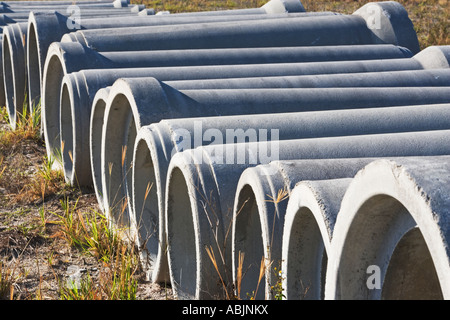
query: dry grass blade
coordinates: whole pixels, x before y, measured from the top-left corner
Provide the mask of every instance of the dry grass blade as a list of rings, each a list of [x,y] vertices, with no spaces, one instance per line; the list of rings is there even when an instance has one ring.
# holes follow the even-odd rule
[[[212,246],[210,246],[205,248],[209,257],[212,262],[219,277],[224,290],[226,294],[227,299],[230,299],[229,293],[228,293],[226,285],[223,279],[219,269],[218,266],[217,261],[214,254]]]

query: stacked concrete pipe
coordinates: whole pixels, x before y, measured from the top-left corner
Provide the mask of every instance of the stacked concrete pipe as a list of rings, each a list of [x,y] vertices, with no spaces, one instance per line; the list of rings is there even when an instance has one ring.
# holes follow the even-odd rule
[[[176,90],[152,78],[118,79],[111,88],[109,100],[106,106],[102,136],[101,164],[104,205],[114,218],[118,203],[128,198],[131,174],[127,174],[131,167],[132,153],[136,133],[141,126],[167,118],[249,114],[339,109],[388,106],[428,103],[443,103],[448,102],[449,89],[445,87],[383,88],[307,88],[297,89],[291,88],[247,89]],[[113,169],[107,169],[112,164]]]
[[[78,41],[99,51],[116,51],[119,45],[129,50],[207,48],[256,47],[313,45],[319,46],[323,45],[389,43],[405,47],[416,53],[420,51],[416,33],[405,9],[398,2],[379,2],[366,4],[351,15],[337,15],[288,19],[283,21],[272,20],[266,21],[242,21],[233,24],[225,23],[207,23],[200,25],[177,25],[161,27],[137,27],[124,30],[120,28],[89,30],[80,30],[68,35],[63,36],[61,41]],[[368,26],[373,17],[366,14],[377,7],[383,17],[380,27],[376,31]]]
[[[249,226],[249,221],[240,227],[233,215],[234,192],[243,171],[267,160],[267,152],[277,150],[277,160],[347,158],[402,156],[446,155],[450,150],[447,141],[448,130],[425,131],[387,134],[288,140],[242,143],[206,146],[177,153],[172,157],[167,176],[166,199],[166,221],[167,251],[172,288],[179,299],[200,299],[218,297],[225,297],[225,293],[217,285],[218,271],[225,280],[227,270],[231,270],[231,250],[225,242],[229,226],[233,224],[235,241],[241,240],[236,233]],[[255,242],[248,242],[245,251],[261,252],[257,266],[267,251]],[[212,251],[219,261],[217,271],[208,256],[206,248]],[[246,157],[243,163],[237,162],[236,154]],[[239,252],[239,243],[233,242],[233,252]],[[231,153],[236,157],[230,160],[225,157]],[[241,212],[238,218],[244,220]]]
[[[75,2],[71,1],[13,1],[1,2],[0,6],[0,10],[8,10],[12,11],[28,9],[33,9],[43,7],[66,6],[72,5],[74,4],[82,6],[103,7],[109,7],[111,6],[119,8],[128,6],[129,2],[122,0],[110,0],[88,1],[83,0]]]
[[[167,172],[170,160],[175,153],[198,146],[211,143],[212,137],[207,134],[215,133],[214,138],[225,137],[229,128],[239,128],[245,136],[250,137],[250,131],[256,128],[260,130],[278,130],[277,139],[284,140],[288,138],[308,138],[324,136],[336,136],[352,134],[365,134],[410,131],[415,130],[449,129],[449,123],[445,120],[450,112],[450,105],[429,105],[425,106],[399,107],[335,111],[307,112],[244,116],[212,117],[165,120],[141,128],[136,138],[132,174],[132,184],[131,237],[136,240],[136,244],[143,249],[143,260],[150,279],[156,282],[168,280],[165,252],[164,204]],[[271,190],[264,190],[263,197],[267,194],[275,196]],[[152,187],[147,193],[148,185]]]
[[[27,96],[26,90],[27,80],[27,59],[26,54],[28,35],[28,17],[31,11],[25,11],[22,13],[27,15],[26,21],[11,24],[4,28],[4,33],[3,42],[2,63],[4,78],[1,83],[2,87],[5,86],[5,96],[3,100],[11,114],[10,113],[11,124],[14,129],[15,125],[15,111],[21,112],[25,97]],[[72,17],[73,24],[67,23],[67,27],[78,27],[77,21],[82,18],[105,17],[113,17],[136,16],[136,12],[129,8],[118,9],[114,8],[93,9],[88,6],[75,8],[68,6],[64,6],[60,9],[52,7],[55,13],[67,18]],[[43,13],[49,16],[48,9],[36,8],[38,9],[31,9],[33,14]],[[6,53],[7,58],[3,58]]]
[[[332,240],[326,277],[325,292],[325,299],[450,299],[449,229],[448,216],[449,200],[448,190],[449,176],[449,156],[425,158],[421,157],[398,160],[377,160],[367,165],[356,174],[344,195],[334,229],[334,235]],[[379,284],[369,278],[378,269]]]
[[[82,134],[89,125],[91,113],[91,108],[95,93],[101,88],[112,85],[116,79],[123,77],[154,77],[162,81],[171,80],[184,80],[186,81],[168,84],[176,88],[208,88],[292,87],[311,86],[308,78],[303,79],[289,78],[264,78],[256,82],[256,78],[236,79],[227,81],[223,78],[275,76],[302,74],[306,72],[302,63],[291,64],[229,65],[226,67],[222,65],[202,66],[197,67],[167,68],[134,68],[91,70],[84,70],[68,74],[63,78],[61,92],[61,99],[59,104],[61,108],[61,118],[59,131],[70,132],[72,142],[67,141],[68,134],[61,138],[70,148],[72,155],[70,163],[64,162],[68,167],[65,171],[66,180],[72,184],[91,185],[91,177],[89,152],[87,148],[88,134]],[[345,60],[389,58],[399,58],[411,56],[410,50],[390,45],[365,45],[367,46],[307,47],[287,48],[272,50],[276,55],[260,50],[264,61],[270,61],[274,59],[281,61],[292,59],[296,61]],[[151,52],[146,57],[154,57],[151,62],[160,66],[167,64],[175,65],[178,61],[184,65],[228,63],[249,61],[256,62],[260,59],[253,51],[248,60],[244,56],[249,50],[228,50],[207,50]],[[443,84],[445,76],[438,81]],[[47,132],[48,137],[53,136]],[[425,80],[422,85],[427,85]],[[209,81],[204,79],[215,79]],[[202,79],[196,81],[192,79]]]
[[[213,12],[209,11],[201,14],[195,12],[183,15],[170,15],[146,17],[139,17],[115,19],[87,19],[83,18],[77,25],[81,29],[99,29],[120,28],[124,31],[123,27],[178,24],[212,22],[213,21],[232,21],[273,18],[272,16],[288,13],[304,12],[305,11],[300,1],[296,0],[271,0],[261,8],[246,9],[238,10],[221,10]],[[74,31],[73,24],[65,18],[55,14],[30,14],[28,30],[29,40],[27,44],[27,61],[28,73],[30,75],[28,86],[30,91],[29,96],[30,102],[34,102],[39,100],[41,96],[44,67],[45,59],[47,55],[48,48],[52,42],[59,41],[63,35]],[[124,50],[129,50],[122,46],[118,45],[117,49]]]
[[[72,155],[66,177],[70,183],[87,184],[91,183],[91,175],[86,166],[88,154],[96,161],[90,161],[94,178],[94,185],[100,203],[103,194],[100,175],[99,161],[101,153],[98,149],[87,152],[84,147],[88,144],[79,141],[86,141],[83,135],[85,124],[89,122],[88,118],[103,119],[104,108],[97,110],[94,102],[91,116],[84,111],[90,108],[92,96],[99,87],[109,85],[116,77],[125,76],[152,75],[162,80],[187,79],[204,79],[220,77],[225,78],[234,77],[309,74],[352,72],[369,72],[391,70],[420,69],[423,65],[415,59],[394,59],[392,60],[339,62],[274,64],[246,65],[216,66],[156,68],[112,70],[87,70],[66,76],[63,83],[63,92],[67,92],[66,97],[69,101],[73,122],[68,121],[66,125],[73,126],[67,130],[73,130],[73,141],[67,142],[73,146]],[[174,51],[155,52],[146,53],[144,57],[149,58],[157,65],[166,64],[195,64],[200,62],[204,64],[225,63],[241,63],[259,61],[263,62],[298,61],[307,61],[323,59],[353,59],[360,55],[370,59],[370,52],[375,52],[383,50],[383,46],[375,47],[367,46],[368,51],[358,52],[361,47],[355,47],[354,56],[349,52],[344,55],[345,47],[324,47],[319,50],[315,48],[294,48],[255,50],[260,52],[262,56],[255,56],[257,52],[250,52],[246,49],[187,51],[178,52]],[[42,124],[47,135],[47,150],[59,149],[59,110],[52,109],[48,112],[52,117]],[[396,49],[392,47],[392,52],[379,53],[391,58],[410,54],[400,48]],[[96,137],[101,137],[102,126],[90,126],[89,135]],[[147,107],[138,100],[128,102],[139,109]],[[253,86],[249,80],[246,86]],[[73,172],[78,172],[76,180]],[[66,112],[66,119],[71,116]],[[341,51],[342,56],[335,55]],[[326,53],[323,57],[319,52]],[[282,85],[288,86],[288,82]],[[128,94],[132,97],[133,93]]]

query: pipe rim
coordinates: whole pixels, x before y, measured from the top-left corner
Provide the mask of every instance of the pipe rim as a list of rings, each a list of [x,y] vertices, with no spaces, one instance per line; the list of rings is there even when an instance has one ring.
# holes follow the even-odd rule
[[[103,122],[106,105],[110,91],[110,87],[99,89],[94,97],[92,107],[90,119],[90,146],[91,168],[92,177],[94,189],[99,207],[102,212],[105,212],[105,206],[103,196],[103,188],[101,174],[101,146],[103,126]]]
[[[395,245],[397,245],[412,228],[418,226],[423,236],[433,260],[435,269],[440,280],[441,290],[445,298],[449,294],[448,282],[449,264],[441,257],[447,257],[444,243],[434,217],[435,214],[426,199],[426,191],[421,189],[410,174],[407,167],[403,167],[401,162],[389,160],[375,160],[357,173],[345,193],[335,226],[327,271],[327,278],[325,292],[325,299],[331,299],[367,296],[373,298],[381,298],[381,292],[370,292],[363,282],[363,278],[355,285],[360,289],[359,293],[347,282],[345,286],[341,287],[338,279],[342,276],[339,271],[350,246],[354,248],[356,243],[361,247],[355,255],[355,265],[362,252],[368,260],[369,254],[373,255],[374,249],[370,252],[364,250],[362,238],[353,238],[354,242],[350,243],[351,237],[356,235],[357,230],[354,224],[366,220],[366,227],[363,231],[367,234],[372,230],[386,231],[380,223],[385,223],[387,216],[381,213],[378,217],[376,210],[373,214],[366,213],[361,216],[362,210],[366,210],[373,201],[381,200],[384,205],[394,204],[396,211],[391,211],[390,217],[404,222],[396,233]],[[395,247],[384,247],[386,258],[391,259]],[[386,260],[380,267],[384,273],[388,266]],[[363,276],[367,275],[366,270],[362,270]]]

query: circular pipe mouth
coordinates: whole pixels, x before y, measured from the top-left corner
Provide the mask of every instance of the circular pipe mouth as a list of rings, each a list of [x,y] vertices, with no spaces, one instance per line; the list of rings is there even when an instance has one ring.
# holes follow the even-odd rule
[[[442,298],[442,292],[430,254],[422,235],[416,226],[416,223],[407,208],[398,200],[390,196],[380,194],[367,199],[359,208],[354,217],[343,244],[337,280],[339,293],[342,299],[351,299],[362,295],[367,298],[378,299],[395,297],[400,299],[413,297],[423,299]],[[376,280],[369,279],[370,274],[369,268],[374,267],[380,272],[379,287]],[[404,280],[411,280],[404,283],[399,277],[400,272]],[[425,272],[430,278],[422,278]],[[418,279],[412,280],[416,275],[421,275]],[[370,281],[374,287],[367,286]]]
[[[382,294],[381,298],[387,300],[399,299],[402,300],[442,300],[443,297],[435,267],[429,251],[420,229],[416,227],[407,232],[398,243],[391,257],[383,283]]]
[[[233,224],[233,258],[234,264],[235,282],[241,284],[236,289],[238,294],[240,293],[241,298],[245,298],[247,294],[255,294],[254,299],[265,299],[266,286],[264,277],[259,283],[258,279],[261,270],[262,258],[266,264],[262,234],[261,219],[260,221],[258,206],[255,195],[250,185],[246,184],[240,189]]]
[[[9,39],[9,37],[5,34],[2,39],[3,69],[4,84],[5,96],[5,103],[7,108],[10,124],[13,129],[17,128],[16,127],[16,123],[17,117],[15,103],[15,77],[13,69],[13,54],[10,53],[13,52],[12,44]]]
[[[133,153],[137,132],[136,124],[132,108],[128,98],[123,94],[118,94],[113,97],[112,102],[107,104],[102,136],[102,158],[101,156],[103,195],[105,208],[109,213],[112,220],[122,226],[130,226],[129,216],[130,204],[130,195],[129,188],[132,183],[132,163]]]
[[[293,219],[289,223],[289,236],[287,240],[286,253],[284,253],[283,266],[283,271],[285,274],[285,286],[288,300],[307,300],[312,299],[317,300],[325,298],[323,290],[324,286],[326,270],[327,258],[325,247],[320,228],[312,211],[307,207],[300,207],[295,214]]]
[[[176,167],[171,171],[167,188],[166,207],[166,229],[168,248],[168,257],[172,287],[175,294],[179,299],[195,299],[197,295],[197,281],[199,266],[199,261],[197,237],[194,225],[190,194],[195,194],[195,191],[191,191],[181,169]]]
[[[61,148],[61,154],[64,173],[66,181],[72,185],[76,183],[76,177],[75,166],[77,153],[76,150],[76,125],[74,125],[74,121],[75,117],[73,115],[74,110],[72,106],[73,97],[66,83],[64,83],[61,90],[60,115],[60,126]]]
[[[152,266],[157,266],[160,259],[161,250],[164,250],[161,234],[163,224],[160,205],[161,201],[158,196],[161,192],[160,180],[153,162],[151,154],[146,141],[143,139],[137,139],[133,167],[133,202],[132,219],[134,228],[136,232],[136,241],[139,247],[145,251],[145,256],[146,260],[144,261],[149,268],[149,272],[153,271]]]
[[[41,62],[39,58],[39,45],[38,40],[36,35],[35,24],[31,20],[28,29],[27,52],[27,66],[28,94],[28,101],[29,109],[40,105],[41,93],[41,87],[42,71]]]
[[[91,166],[92,178],[98,204],[101,211],[105,212],[101,168],[101,149],[103,125],[107,99],[109,92],[109,88],[104,88],[97,91],[92,106],[90,122],[90,148]]]
[[[46,143],[47,155],[49,158],[54,160],[54,169],[60,169],[62,165],[62,150],[60,141],[60,92],[61,88],[60,86],[65,73],[60,60],[56,55],[52,55],[48,62],[46,67],[44,89],[42,115],[42,120],[44,136]]]

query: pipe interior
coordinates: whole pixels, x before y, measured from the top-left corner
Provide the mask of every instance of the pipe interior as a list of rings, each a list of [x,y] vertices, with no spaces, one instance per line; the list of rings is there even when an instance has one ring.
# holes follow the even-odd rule
[[[28,31],[27,50],[28,86],[29,104],[29,108],[33,108],[40,104],[41,80],[41,69],[39,61],[38,45],[37,40],[35,28],[34,24],[30,23]]]
[[[193,299],[196,293],[196,280],[194,275],[197,275],[197,259],[195,233],[189,194],[189,190],[181,170],[176,167],[171,173],[167,196],[167,219],[166,224],[169,249],[169,259],[173,288],[177,293],[178,297],[185,297]]]
[[[150,263],[155,262],[159,251],[159,211],[157,189],[159,189],[158,182],[155,175],[155,170],[149,149],[145,140],[139,140],[136,145],[136,149],[134,167],[135,172],[133,188],[134,198],[134,210],[133,214],[135,215],[138,232],[140,246],[147,251],[147,256],[150,260]]]
[[[302,300],[316,300],[323,299],[324,295],[324,276],[326,272],[327,255],[324,249],[324,243],[320,229],[314,216],[310,209],[306,207],[301,207],[297,212],[292,223],[288,241],[287,266],[285,271],[287,279],[287,290],[289,299]]]
[[[73,163],[74,163],[76,154],[74,147],[74,139],[75,135],[73,131],[74,129],[75,131],[77,126],[73,125],[72,116],[72,111],[70,95],[68,88],[65,83],[62,88],[61,95],[61,109],[60,122],[61,144],[61,148],[62,160],[64,172],[66,179],[73,181],[73,176],[75,175]]]
[[[45,89],[45,105],[43,109],[45,122],[44,124],[45,128],[44,132],[46,136],[46,143],[51,154],[57,161],[62,161],[61,156],[60,133],[59,131],[60,127],[60,105],[59,107],[61,85],[64,73],[60,60],[57,56],[52,56],[48,63],[46,76]]]
[[[433,261],[422,234],[419,228],[414,228],[405,234],[397,245],[391,258],[383,284],[382,293],[382,299],[389,300],[443,300],[443,297],[435,267]]]
[[[12,67],[11,44],[8,37],[4,34],[3,39],[2,51],[3,49],[3,71],[6,105],[11,124],[15,124],[16,120],[16,113],[14,100],[15,92],[14,87],[15,79]]]
[[[339,263],[337,283],[338,296],[342,299],[380,299],[393,296],[393,284],[401,282],[400,278],[394,279],[392,275],[407,272],[401,276],[409,283],[400,285],[405,291],[399,297],[415,296],[421,299],[442,294],[440,287],[432,277],[425,281],[418,281],[414,284],[410,283],[413,275],[426,274],[432,274],[436,272],[433,265],[427,257],[429,253],[423,240],[416,231],[409,233],[411,229],[416,228],[416,223],[407,209],[396,199],[387,195],[376,195],[366,201],[358,210],[348,231]],[[379,275],[372,268],[377,266]],[[431,288],[433,292],[424,293]],[[379,286],[374,286],[377,282],[378,277]],[[424,284],[428,281],[434,284]],[[388,281],[384,287],[384,280]],[[420,263],[414,259],[419,259]]]
[[[131,185],[132,175],[131,168],[135,138],[136,138],[137,131],[130,103],[125,95],[119,93],[112,102],[106,119],[103,139],[105,146],[101,149],[104,153],[103,166],[105,166],[105,172],[104,176],[106,183],[104,187],[108,189],[104,192],[105,202],[113,217],[119,224],[125,225],[129,225],[129,219],[128,204],[130,199],[127,189]]]
[[[250,186],[246,185],[241,190],[239,194],[238,205],[239,211],[235,217],[234,241],[233,245],[234,247],[235,270],[238,270],[238,254],[244,254],[242,266],[242,275],[240,292],[242,298],[246,298],[247,294],[252,294],[257,288],[260,269],[262,259],[265,257],[261,225],[255,196]],[[265,277],[263,277],[259,285],[256,294],[255,299],[265,299]]]
[[[91,150],[91,159],[92,175],[94,186],[96,190],[98,201],[103,211],[103,189],[102,185],[101,164],[101,150],[102,134],[106,104],[106,101],[102,99],[98,99],[93,107],[93,112],[91,120],[90,146]]]

